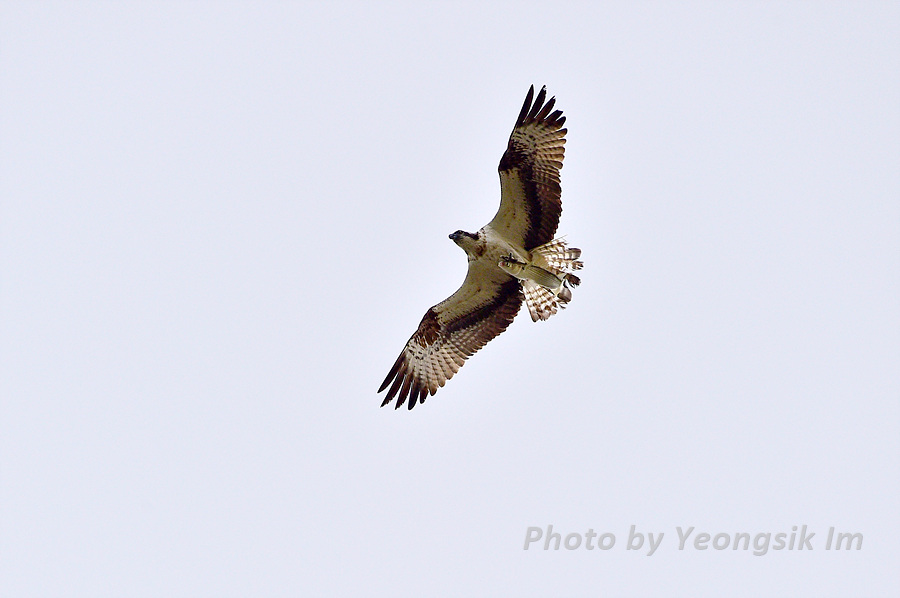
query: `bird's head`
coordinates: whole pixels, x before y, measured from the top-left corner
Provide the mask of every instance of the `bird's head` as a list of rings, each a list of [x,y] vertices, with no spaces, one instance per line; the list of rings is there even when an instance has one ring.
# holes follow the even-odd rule
[[[452,240],[468,254],[471,254],[478,240],[478,235],[460,230],[458,230],[448,236]]]

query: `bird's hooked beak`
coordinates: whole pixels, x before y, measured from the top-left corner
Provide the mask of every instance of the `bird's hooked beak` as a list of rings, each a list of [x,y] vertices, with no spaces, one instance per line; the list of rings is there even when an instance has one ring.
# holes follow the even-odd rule
[[[450,234],[449,237],[450,240],[457,241],[460,237],[461,236],[459,230],[455,232]]]

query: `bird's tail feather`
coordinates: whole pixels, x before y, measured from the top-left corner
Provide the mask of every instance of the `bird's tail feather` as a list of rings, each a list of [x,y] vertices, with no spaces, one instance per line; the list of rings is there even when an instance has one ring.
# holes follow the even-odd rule
[[[527,308],[531,317],[534,322],[547,320],[551,316],[558,312],[558,307],[564,306],[557,302],[557,297],[549,290],[538,284],[526,279],[522,281],[523,291]]]
[[[579,286],[581,279],[570,272],[584,268],[580,260],[581,250],[576,248],[569,248],[564,238],[560,237],[546,244],[532,250],[533,261],[529,271],[530,277],[521,279],[527,307],[533,321],[546,320],[557,312],[559,308],[565,308],[567,303],[572,300],[572,293],[569,287]],[[535,272],[549,275],[546,280],[534,275]]]
[[[578,259],[581,255],[581,250],[577,248],[569,248],[564,237],[560,237],[534,249],[533,253],[536,257],[536,262],[544,262],[536,264],[546,267],[551,271],[557,274],[583,269],[583,263]]]
[[[533,321],[544,321],[548,319],[553,315],[557,313],[558,309],[565,308],[567,303],[572,299],[571,290],[562,284],[556,293],[539,284],[529,280],[523,280],[522,283],[526,306]]]

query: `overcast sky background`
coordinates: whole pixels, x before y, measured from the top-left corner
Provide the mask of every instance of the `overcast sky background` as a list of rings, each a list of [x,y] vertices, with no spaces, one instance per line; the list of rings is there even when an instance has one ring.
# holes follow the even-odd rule
[[[383,4],[2,2],[0,16],[0,591],[5,596],[550,596],[897,595],[900,542],[900,3],[391,3]],[[569,120],[560,232],[584,252],[583,283],[567,310],[538,325],[523,311],[509,330],[478,352],[446,387],[412,412],[382,408],[375,391],[427,308],[452,293],[464,278],[466,258],[446,236],[455,229],[477,230],[495,214],[499,199],[497,165],[528,86],[546,84]],[[677,526],[709,533],[780,533],[805,524],[815,534],[812,551],[678,550]],[[528,526],[564,533],[614,533],[618,543],[609,551],[523,549]],[[864,534],[862,551],[824,551],[828,527]],[[665,536],[655,555],[625,550],[630,526]]]

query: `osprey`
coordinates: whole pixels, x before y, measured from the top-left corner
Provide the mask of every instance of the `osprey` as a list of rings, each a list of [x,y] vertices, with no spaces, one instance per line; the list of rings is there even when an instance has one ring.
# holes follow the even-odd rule
[[[468,358],[509,326],[524,300],[533,321],[545,321],[571,300],[570,286],[577,286],[581,280],[571,272],[582,268],[579,249],[569,248],[562,238],[554,239],[561,212],[560,170],[564,156],[565,118],[560,110],[553,111],[555,96],[545,103],[546,86],[535,96],[531,85],[499,165],[501,188],[500,208],[492,220],[475,234],[459,230],[448,236],[468,255],[468,271],[462,286],[451,296],[428,310],[379,388],[379,393],[390,386],[382,407],[397,397],[396,409],[407,402],[409,409],[423,402],[456,373]]]

